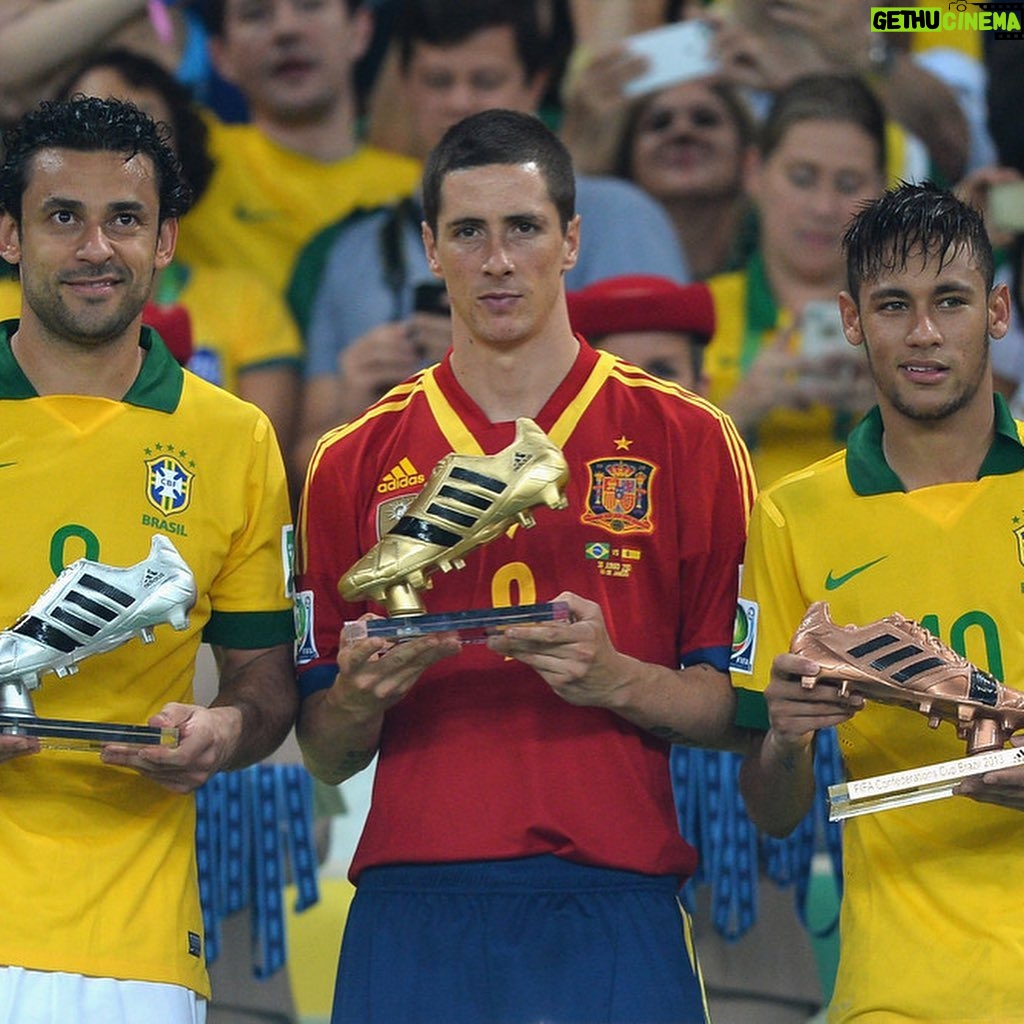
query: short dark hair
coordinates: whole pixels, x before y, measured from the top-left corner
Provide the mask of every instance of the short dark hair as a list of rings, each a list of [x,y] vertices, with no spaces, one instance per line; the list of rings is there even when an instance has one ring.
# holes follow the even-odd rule
[[[453,171],[492,165],[515,165],[534,163],[539,167],[546,183],[549,197],[558,210],[563,233],[575,213],[575,180],[571,158],[562,141],[535,116],[505,109],[493,109],[471,115],[449,128],[426,160],[422,185],[424,218],[436,234],[440,206],[441,188],[445,177]]]
[[[138,89],[147,89],[157,93],[168,107],[174,147],[183,173],[197,202],[205,191],[213,174],[214,163],[208,152],[208,127],[198,112],[190,91],[158,62],[145,55],[125,48],[117,47],[96,54],[79,67],[58,92],[58,97],[64,99],[81,93],[75,86],[89,73],[98,69],[109,69],[117,74],[131,86]]]
[[[929,180],[918,184],[903,182],[887,190],[878,198],[864,205],[852,220],[843,237],[843,248],[846,254],[849,293],[857,303],[862,282],[877,280],[883,273],[906,268],[910,260],[919,257],[938,258],[940,268],[963,250],[970,254],[985,281],[987,291],[992,289],[994,278],[994,260],[992,247],[980,211]]]
[[[760,128],[757,141],[762,157],[770,156],[795,124],[808,120],[822,120],[848,122],[862,129],[876,143],[876,167],[884,173],[887,161],[886,122],[884,108],[870,88],[857,75],[815,74],[800,77],[776,95]]]
[[[455,46],[479,32],[490,28],[508,26],[514,31],[517,55],[527,82],[532,81],[538,73],[550,69],[554,59],[551,34],[542,32],[535,0],[473,0],[472,4],[461,0],[404,0],[394,27],[394,37],[398,47],[399,62],[403,72],[408,70],[417,42],[439,47]]]
[[[227,0],[199,0],[196,5],[201,21],[211,35],[223,37],[226,14]],[[343,0],[351,13],[362,6],[363,0]]]
[[[8,213],[20,224],[22,211],[22,198],[28,183],[28,169],[31,159],[41,150],[53,148],[92,152],[124,153],[126,160],[140,154],[149,157],[154,166],[159,202],[159,221],[181,216],[189,209],[192,199],[191,189],[182,176],[179,163],[166,141],[166,129],[160,130],[152,119],[132,104],[116,100],[93,98],[43,102],[5,133],[3,141],[4,162],[0,170],[0,209]]]

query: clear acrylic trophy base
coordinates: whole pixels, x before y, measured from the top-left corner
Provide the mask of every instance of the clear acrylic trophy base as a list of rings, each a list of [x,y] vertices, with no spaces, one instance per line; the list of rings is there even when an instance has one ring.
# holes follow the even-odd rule
[[[146,726],[44,718],[0,712],[0,734],[4,735],[33,737],[39,739],[41,747],[48,749],[90,751],[98,751],[106,744],[123,744],[149,746],[178,746],[178,729]]]
[[[480,643],[502,632],[509,626],[564,621],[570,621],[569,606],[564,602],[551,602],[502,608],[445,613],[396,615],[389,618],[347,621],[343,626],[342,639],[348,641],[379,637],[399,642],[434,633],[455,633],[462,643]]]
[[[964,779],[1003,768],[1024,764],[1024,747],[1016,747],[967,756],[963,758],[829,786],[828,793],[830,804],[829,821],[836,821],[859,815],[950,797],[956,785]]]
[[[43,748],[50,749],[97,751],[107,744],[122,744],[152,746],[178,746],[178,732],[177,728],[165,728],[145,726],[55,719],[0,713],[0,735],[38,737]]]
[[[106,744],[119,744],[175,747],[178,742],[178,729],[115,723],[107,723],[65,719],[43,718],[36,715],[31,694],[22,681],[7,679],[0,682],[0,735],[25,736],[39,739],[41,747],[48,749],[99,751]]]

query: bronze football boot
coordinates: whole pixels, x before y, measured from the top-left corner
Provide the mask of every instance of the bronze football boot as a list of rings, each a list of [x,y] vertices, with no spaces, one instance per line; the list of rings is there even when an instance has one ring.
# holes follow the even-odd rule
[[[530,509],[542,503],[553,509],[566,508],[568,501],[563,491],[568,480],[568,466],[561,451],[531,419],[517,419],[515,440],[505,449],[489,456],[450,453],[437,464],[419,495],[414,499],[399,522],[341,577],[338,588],[347,601],[369,598],[385,604],[391,615],[419,613],[425,610],[419,591],[430,587],[429,575],[439,569],[463,568],[465,554],[497,537],[516,521],[529,528],[536,524]]]
[[[805,677],[802,685],[811,689],[817,681],[841,680],[840,694],[857,694],[878,702],[906,706],[925,714],[932,729],[942,720],[952,721],[960,738],[966,740],[968,755],[1002,748],[1012,733],[1024,727],[1024,693],[1007,687],[957,654],[918,623],[895,613],[866,626],[840,626],[831,621],[827,602],[812,603],[793,637],[790,652],[809,658],[822,666],[819,677]]]

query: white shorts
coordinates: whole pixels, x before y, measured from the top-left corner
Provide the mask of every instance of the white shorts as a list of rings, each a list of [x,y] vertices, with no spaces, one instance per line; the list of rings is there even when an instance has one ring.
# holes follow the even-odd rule
[[[173,984],[90,977],[70,973],[29,970],[14,966],[0,967],[0,1021],[31,1024],[126,1024],[206,1024],[207,1001],[190,989]]]

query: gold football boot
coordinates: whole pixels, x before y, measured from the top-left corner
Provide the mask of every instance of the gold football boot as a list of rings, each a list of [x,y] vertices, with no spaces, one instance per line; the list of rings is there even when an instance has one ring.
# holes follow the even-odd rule
[[[437,464],[419,495],[413,500],[401,520],[340,578],[339,591],[347,601],[369,598],[385,604],[392,615],[418,613],[425,610],[419,591],[430,587],[429,575],[437,570],[447,571],[464,566],[464,556],[474,549],[493,540],[516,520],[528,529],[536,524],[530,509],[542,503],[553,509],[566,508],[568,501],[563,491],[568,480],[568,466],[561,451],[531,419],[521,418],[516,420],[516,436],[508,447],[493,455],[480,456],[450,453]]]
[[[954,723],[959,737],[966,740],[968,755],[1002,748],[1012,733],[1024,727],[1024,693],[1009,688],[956,653],[918,623],[895,613],[866,626],[839,626],[831,621],[827,602],[812,603],[793,637],[791,652],[809,658],[822,666],[819,677],[805,677],[802,685],[811,689],[818,680],[841,679],[840,694],[858,694],[874,701],[905,706],[925,714],[932,729],[943,719]]]

